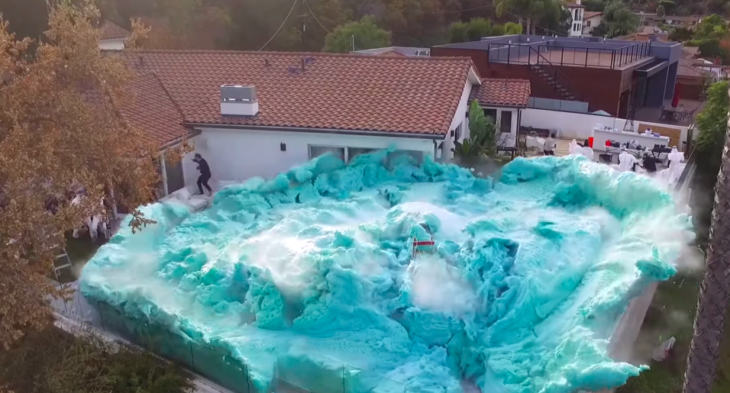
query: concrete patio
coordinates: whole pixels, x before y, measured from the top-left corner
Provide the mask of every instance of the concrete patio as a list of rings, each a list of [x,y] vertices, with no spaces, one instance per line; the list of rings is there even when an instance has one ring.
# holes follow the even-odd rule
[[[661,108],[641,108],[636,110],[635,120],[667,124],[688,126],[694,122],[694,118],[702,111],[706,102],[693,100],[680,99],[679,104],[677,108],[683,107],[686,113],[694,111],[693,116],[682,120],[681,121],[669,120],[661,118],[662,113]],[[665,108],[671,108],[671,100],[667,100],[663,103]]]

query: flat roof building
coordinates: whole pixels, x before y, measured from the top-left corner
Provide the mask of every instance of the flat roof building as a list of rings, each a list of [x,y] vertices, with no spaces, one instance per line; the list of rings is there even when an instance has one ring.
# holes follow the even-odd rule
[[[587,111],[593,112],[602,110],[614,116],[626,118],[630,112],[645,107],[659,107],[673,95],[679,60],[682,52],[680,43],[655,41],[641,42],[611,40],[595,37],[561,37],[518,35],[494,37],[486,37],[479,41],[443,45],[431,47],[431,56],[470,56],[482,76],[488,78],[530,79],[532,97],[562,101],[587,103]]]

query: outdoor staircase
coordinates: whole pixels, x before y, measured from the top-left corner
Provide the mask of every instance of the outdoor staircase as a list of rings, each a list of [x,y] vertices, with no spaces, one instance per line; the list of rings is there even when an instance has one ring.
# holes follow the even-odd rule
[[[544,80],[549,84],[560,94],[563,99],[573,101],[575,101],[579,99],[553,75],[544,65],[534,64],[530,65],[530,69],[537,74]]]
[[[581,91],[575,87],[569,78],[556,67],[538,50],[529,45],[530,53],[528,63],[529,69],[554,88],[564,100],[575,101],[583,101],[583,97],[577,92]]]

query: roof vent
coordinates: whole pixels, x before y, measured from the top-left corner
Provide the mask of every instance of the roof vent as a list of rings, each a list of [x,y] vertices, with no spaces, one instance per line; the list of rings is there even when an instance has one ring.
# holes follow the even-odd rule
[[[259,106],[256,95],[256,86],[232,85],[222,85],[220,89],[221,93],[221,114],[225,116],[255,116],[259,111]]]

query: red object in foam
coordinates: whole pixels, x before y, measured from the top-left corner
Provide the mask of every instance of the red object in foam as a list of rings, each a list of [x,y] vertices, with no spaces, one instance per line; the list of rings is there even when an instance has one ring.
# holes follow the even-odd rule
[[[432,246],[435,244],[434,241],[414,241],[413,244],[414,247],[423,246]]]
[[[589,137],[588,140],[589,147],[593,148],[594,141],[594,137]]]

